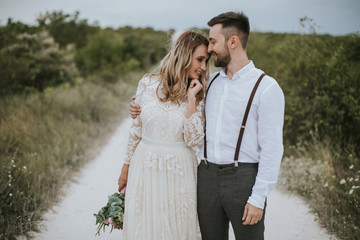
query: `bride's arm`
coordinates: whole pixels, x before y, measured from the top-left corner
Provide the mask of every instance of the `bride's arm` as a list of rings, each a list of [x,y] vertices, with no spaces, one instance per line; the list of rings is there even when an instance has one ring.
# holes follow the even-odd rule
[[[131,160],[136,148],[138,145],[142,137],[142,125],[141,116],[139,115],[134,119],[133,118],[132,123],[129,130],[129,136],[128,140],[126,153],[123,166],[121,172],[120,176],[118,180],[119,189],[119,192],[126,186],[127,182],[128,171]],[[136,103],[139,104],[141,103],[141,97],[144,91],[146,86],[145,81],[145,79],[141,79],[138,85],[138,87],[136,93]]]

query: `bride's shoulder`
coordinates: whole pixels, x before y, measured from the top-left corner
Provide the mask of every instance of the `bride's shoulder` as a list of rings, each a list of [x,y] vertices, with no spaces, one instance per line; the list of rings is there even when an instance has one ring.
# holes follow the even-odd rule
[[[147,74],[143,76],[139,83],[139,85],[143,85],[144,87],[157,86],[159,83],[159,76],[156,74]]]

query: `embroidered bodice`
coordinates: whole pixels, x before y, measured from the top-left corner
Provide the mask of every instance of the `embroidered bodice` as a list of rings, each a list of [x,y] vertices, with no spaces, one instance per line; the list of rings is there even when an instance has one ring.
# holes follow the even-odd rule
[[[151,139],[155,141],[171,143],[172,142],[183,142],[190,147],[193,147],[199,144],[203,141],[204,133],[204,103],[202,100],[196,107],[197,111],[188,119],[186,119],[187,103],[186,101],[176,104],[169,101],[167,102],[161,102],[158,98],[156,94],[159,84],[158,78],[146,76],[140,80],[136,93],[136,103],[140,105],[141,109],[141,114],[135,119],[133,119],[130,129],[129,139],[127,149],[127,154],[125,158],[125,163],[130,163],[133,154],[138,144],[143,137]]]

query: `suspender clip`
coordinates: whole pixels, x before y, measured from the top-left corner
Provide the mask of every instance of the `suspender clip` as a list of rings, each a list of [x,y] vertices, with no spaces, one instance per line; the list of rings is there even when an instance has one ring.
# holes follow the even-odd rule
[[[238,160],[235,160],[234,163],[234,164],[237,169],[238,165]]]

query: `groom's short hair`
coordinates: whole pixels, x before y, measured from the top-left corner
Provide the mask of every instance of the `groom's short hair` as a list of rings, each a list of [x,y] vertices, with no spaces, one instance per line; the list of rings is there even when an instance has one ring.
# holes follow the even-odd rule
[[[208,26],[211,27],[217,24],[222,24],[222,32],[225,37],[226,42],[232,36],[236,35],[239,39],[241,42],[243,49],[246,49],[247,44],[250,32],[250,28],[249,21],[248,17],[242,12],[235,12],[231,11],[229,12],[223,13],[213,18],[209,21],[208,22]]]

